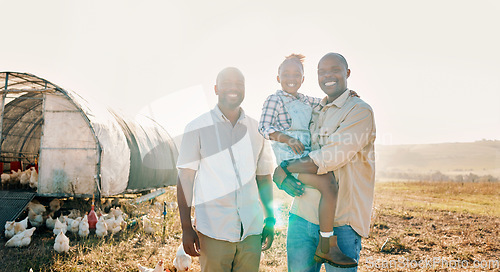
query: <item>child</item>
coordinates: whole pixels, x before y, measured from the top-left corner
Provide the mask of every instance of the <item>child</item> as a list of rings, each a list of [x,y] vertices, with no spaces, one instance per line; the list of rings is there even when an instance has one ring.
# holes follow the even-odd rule
[[[269,96],[264,103],[261,118],[259,124],[259,132],[266,138],[271,140],[278,165],[283,161],[302,157],[307,155],[310,151],[311,138],[309,128],[313,108],[318,105],[321,99],[307,96],[297,92],[304,80],[303,55],[293,54],[286,57],[279,67],[277,79],[283,89]],[[333,172],[324,175],[306,174],[299,174],[301,182],[320,191],[321,197],[319,208],[320,242],[317,249],[315,258],[334,266],[349,267],[357,266],[357,261],[343,254],[338,247],[333,235],[333,226],[335,214],[338,190]],[[298,174],[294,174],[296,179]]]

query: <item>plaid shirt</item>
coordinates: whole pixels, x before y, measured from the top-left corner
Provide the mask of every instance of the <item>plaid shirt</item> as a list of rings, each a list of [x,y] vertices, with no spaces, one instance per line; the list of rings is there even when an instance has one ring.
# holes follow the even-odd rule
[[[297,98],[287,93],[282,90],[278,90],[275,94],[270,95],[266,100],[263,105],[262,114],[259,123],[259,132],[267,139],[269,139],[269,135],[277,131],[283,131],[291,127],[292,120],[290,114],[286,110],[283,102],[279,95],[286,96],[291,98],[300,100],[300,101],[309,105],[313,108],[319,105],[321,99],[319,98],[312,97],[299,93],[298,92]]]

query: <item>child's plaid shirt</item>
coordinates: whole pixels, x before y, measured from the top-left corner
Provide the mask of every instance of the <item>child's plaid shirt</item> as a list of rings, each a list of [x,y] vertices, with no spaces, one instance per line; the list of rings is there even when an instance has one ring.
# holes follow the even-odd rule
[[[321,99],[319,98],[312,97],[299,93],[295,97],[287,93],[282,90],[278,90],[276,93],[269,95],[263,105],[261,117],[259,123],[259,132],[267,139],[269,139],[269,135],[277,131],[283,131],[291,127],[292,122],[290,114],[286,110],[283,102],[280,96],[285,96],[295,100],[297,99],[309,105],[313,108],[319,105]]]

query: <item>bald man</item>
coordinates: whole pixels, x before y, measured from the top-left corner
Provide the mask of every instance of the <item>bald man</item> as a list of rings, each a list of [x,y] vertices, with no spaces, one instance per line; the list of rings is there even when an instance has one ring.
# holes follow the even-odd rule
[[[179,153],[177,166],[179,171],[177,194],[181,222],[183,233],[183,245],[186,253],[192,256],[199,256],[202,271],[208,272],[235,271],[259,271],[261,251],[269,248],[273,241],[275,219],[272,207],[272,158],[270,144],[259,134],[257,121],[248,117],[240,106],[245,96],[245,80],[241,71],[233,67],[227,67],[219,73],[216,80],[215,93],[218,97],[218,102],[215,108],[192,121],[186,127]],[[191,204],[195,205],[196,231],[193,227],[191,220]]]
[[[288,164],[282,164],[290,173],[299,173],[309,173],[321,175],[333,171],[338,183],[338,199],[334,223],[334,235],[328,238],[318,237],[319,225],[318,210],[320,195],[317,190],[307,187],[302,195],[303,186],[299,183],[284,181],[285,173],[281,166],[275,170],[274,181],[289,194],[300,197],[295,198],[290,213],[287,241],[288,269],[293,272],[302,271],[318,272],[327,258],[326,253],[317,250],[318,243],[336,244],[344,254],[358,261],[361,248],[361,237],[368,237],[374,194],[374,182],[375,168],[374,145],[376,133],[372,108],[358,97],[349,95],[347,80],[351,72],[344,57],[337,53],[327,53],[318,63],[318,83],[326,96],[314,110],[310,126],[312,151],[304,158],[288,161]],[[343,267],[334,263],[328,263],[325,271],[356,271],[357,267]]]

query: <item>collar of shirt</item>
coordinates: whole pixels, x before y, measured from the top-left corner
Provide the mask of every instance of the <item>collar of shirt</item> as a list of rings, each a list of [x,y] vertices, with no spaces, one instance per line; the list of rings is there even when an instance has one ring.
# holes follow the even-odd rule
[[[223,113],[218,106],[219,105],[216,105],[213,110],[218,119],[217,121],[226,122],[230,122],[229,120]],[[246,117],[244,110],[240,107],[240,115],[237,122],[238,123],[244,120]]]
[[[300,93],[297,93],[297,97],[294,96],[282,90],[278,90],[276,93],[277,95],[281,95],[293,98],[293,99],[297,99],[303,102],[307,103],[307,98],[304,94]]]
[[[320,103],[321,108],[326,108],[334,106],[340,108],[345,105],[350,95],[350,90],[348,89],[345,90],[339,97],[330,103],[327,102],[328,96],[322,99]]]

